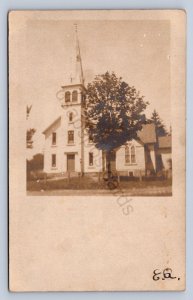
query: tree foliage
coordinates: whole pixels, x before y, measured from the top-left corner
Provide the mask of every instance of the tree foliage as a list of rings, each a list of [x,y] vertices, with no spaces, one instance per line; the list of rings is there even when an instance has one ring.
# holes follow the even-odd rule
[[[149,122],[155,124],[155,126],[157,137],[162,136],[164,136],[168,134],[168,133],[162,120],[161,120],[159,115],[157,111],[155,110],[154,110],[149,121],[151,121]]]
[[[27,170],[28,172],[31,171],[43,170],[44,162],[44,158],[43,154],[39,153],[35,155],[34,155],[32,159],[31,160],[27,160]]]
[[[33,140],[32,140],[34,133],[35,135],[36,130],[33,128],[31,128],[27,130],[26,135],[26,144],[27,148],[33,148]]]
[[[93,82],[88,84],[87,90],[86,119],[86,125],[96,147],[103,150],[110,151],[137,137],[137,131],[141,129],[145,121],[145,116],[144,111],[149,103],[144,101],[144,97],[132,86],[130,86],[119,77],[119,78],[113,73],[106,72],[105,74],[96,76]]]
[[[27,128],[26,137],[26,147],[31,149],[32,147],[33,149],[33,140],[32,140],[34,133],[35,135],[36,129],[32,128],[28,129]],[[26,119],[28,120],[32,107],[32,105],[28,106],[27,104],[26,109]]]

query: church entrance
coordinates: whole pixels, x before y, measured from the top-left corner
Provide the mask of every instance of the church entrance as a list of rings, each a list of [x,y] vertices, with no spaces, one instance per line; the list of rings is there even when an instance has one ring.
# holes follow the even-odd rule
[[[67,170],[68,172],[72,172],[75,171],[75,154],[67,154]]]

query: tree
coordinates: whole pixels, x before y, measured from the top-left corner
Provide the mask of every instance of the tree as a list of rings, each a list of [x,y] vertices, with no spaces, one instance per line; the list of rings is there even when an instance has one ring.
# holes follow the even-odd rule
[[[168,133],[162,120],[161,120],[159,115],[157,111],[155,110],[154,110],[151,116],[151,118],[146,122],[152,124],[156,125],[155,126],[156,138],[156,144],[154,145],[156,160],[156,174],[163,169],[163,165],[162,158],[161,154],[158,151],[159,145],[159,141],[158,139],[159,137],[168,135]]]
[[[130,86],[119,77],[119,78],[113,73],[106,72],[105,74],[96,76],[93,82],[88,84],[87,90],[86,111],[86,126],[97,148],[105,151],[107,159],[110,157],[109,153],[114,149],[137,137],[137,131],[141,130],[145,120],[144,110],[148,104],[135,88]]]
[[[35,135],[36,130],[33,128],[31,128],[27,130],[26,137],[26,144],[27,148],[33,148],[33,140],[32,140],[34,133]]]
[[[31,180],[35,178],[44,178],[44,174],[45,175],[43,171],[44,162],[44,158],[43,154],[39,153],[35,154],[32,159],[28,160],[27,161],[27,180]]]
[[[36,156],[35,154],[31,160],[27,160],[27,168],[28,172],[31,171],[38,171],[36,170],[40,171],[40,170],[42,171],[43,170],[44,158],[43,154],[39,153],[36,154]]]
[[[165,125],[164,125],[162,120],[161,120],[159,115],[156,110],[154,110],[150,119],[150,123],[156,124],[155,125],[156,133],[157,137],[162,136],[164,136],[168,134],[167,129],[166,131]]]
[[[27,129],[26,136],[26,147],[29,148],[33,148],[33,140],[32,140],[34,133],[35,135],[36,130],[33,128],[29,128],[31,129]],[[31,106],[27,106],[26,109],[26,119],[28,120],[32,107],[32,104]]]

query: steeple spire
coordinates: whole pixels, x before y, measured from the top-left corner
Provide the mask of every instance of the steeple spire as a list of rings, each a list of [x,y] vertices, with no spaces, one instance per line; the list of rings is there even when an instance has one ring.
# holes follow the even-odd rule
[[[75,72],[76,72],[75,76],[75,80],[79,82],[76,83],[79,83],[83,85],[84,85],[84,80],[82,64],[80,49],[78,37],[78,33],[77,24],[74,24],[75,28],[76,44],[76,67]]]

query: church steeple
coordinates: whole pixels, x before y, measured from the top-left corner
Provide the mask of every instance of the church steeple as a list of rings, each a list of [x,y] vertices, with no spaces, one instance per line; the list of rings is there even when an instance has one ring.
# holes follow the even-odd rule
[[[84,78],[82,64],[80,49],[78,37],[78,33],[77,24],[74,24],[75,26],[76,43],[76,71],[75,69],[76,73],[76,76],[79,81],[78,83],[82,84],[83,86],[84,84]]]
[[[77,24],[74,24],[75,28],[75,47],[74,57],[72,61],[72,68],[70,78],[70,84],[79,84],[84,85],[84,78],[82,65],[82,61],[81,57],[79,41],[78,37],[78,33]]]
[[[58,92],[57,96],[60,101],[62,107],[72,105],[76,105],[77,107],[77,104],[84,105],[85,101],[85,93],[84,78],[82,64],[80,49],[78,37],[77,26],[77,24],[73,24],[75,25],[75,38],[74,40],[75,44],[73,48],[72,47],[73,57],[74,58],[72,64],[70,71],[68,74],[67,80],[64,86],[62,86],[61,97],[60,99],[60,92]]]

